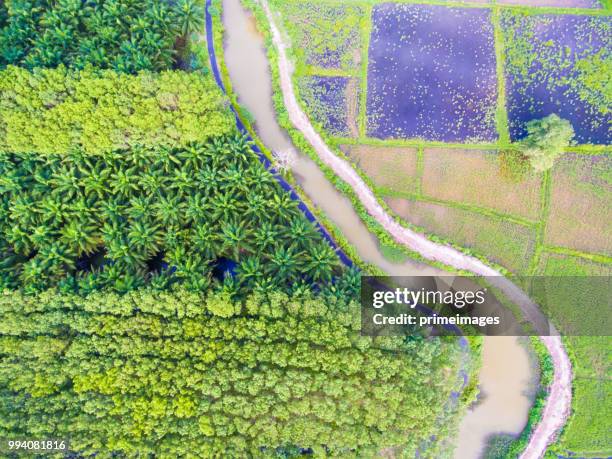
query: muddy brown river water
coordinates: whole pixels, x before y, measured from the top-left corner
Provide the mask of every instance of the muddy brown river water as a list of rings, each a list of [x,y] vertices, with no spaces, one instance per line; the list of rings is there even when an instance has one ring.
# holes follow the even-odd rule
[[[536,373],[530,361],[527,351],[515,337],[485,337],[483,345],[483,358],[480,379],[481,396],[479,403],[470,409],[461,421],[454,457],[458,459],[476,459],[482,456],[488,436],[497,433],[518,435],[525,426],[531,402],[530,392]],[[295,150],[286,133],[277,122],[273,105],[271,76],[263,39],[257,31],[254,19],[242,6],[239,0],[223,0],[224,48],[225,61],[234,91],[239,101],[255,118],[254,128],[262,142],[272,151]],[[314,161],[297,151],[296,159],[291,167],[293,175],[301,188],[310,199],[340,230],[365,262],[375,264],[390,275],[407,276],[445,275],[443,271],[415,261],[409,261],[399,264],[391,262],[384,257],[375,236],[371,234],[354,209],[349,199],[345,197],[330,183]]]

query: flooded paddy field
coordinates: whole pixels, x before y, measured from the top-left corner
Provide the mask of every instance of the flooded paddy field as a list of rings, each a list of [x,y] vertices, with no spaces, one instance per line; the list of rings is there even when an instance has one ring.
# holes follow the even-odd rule
[[[497,98],[495,53],[489,9],[467,9],[436,6],[393,4],[382,4],[374,7],[372,15],[372,31],[369,50],[367,119],[369,136],[380,138],[418,138],[441,141],[490,141],[496,139],[494,111]]]
[[[612,141],[612,96],[609,90],[609,81],[612,62],[612,20],[611,16],[541,15],[523,14],[505,10],[501,22],[505,42],[507,93],[510,133],[513,140],[522,138],[525,133],[525,126],[528,121],[554,113],[571,122],[576,134],[575,139],[577,143],[608,144]]]

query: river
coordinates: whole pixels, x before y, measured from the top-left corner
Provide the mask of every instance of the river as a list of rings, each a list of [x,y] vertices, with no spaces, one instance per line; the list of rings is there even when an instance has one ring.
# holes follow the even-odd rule
[[[483,344],[482,368],[480,374],[480,401],[469,410],[460,423],[454,458],[459,459],[476,459],[482,456],[489,435],[501,432],[517,436],[525,426],[531,402],[529,394],[536,373],[524,346],[515,337],[485,337]],[[257,135],[267,148],[273,151],[295,150],[287,134],[278,124],[273,106],[272,87],[268,61],[264,46],[263,37],[257,32],[254,17],[242,7],[239,0],[223,0],[224,46],[225,61],[234,92],[241,104],[254,116]],[[371,234],[354,209],[349,199],[345,197],[330,183],[314,161],[302,153],[296,152],[296,158],[291,167],[293,175],[301,188],[309,198],[338,228],[364,261],[378,266],[389,275],[400,276],[414,276],[445,275],[443,271],[412,260],[400,264],[389,262],[382,253],[376,237]]]

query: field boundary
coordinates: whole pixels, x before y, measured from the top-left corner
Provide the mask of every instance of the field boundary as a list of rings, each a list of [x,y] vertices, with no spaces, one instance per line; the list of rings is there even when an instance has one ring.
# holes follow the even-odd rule
[[[384,147],[410,147],[437,148],[487,150],[517,149],[516,143],[466,143],[431,141],[418,138],[408,139],[382,139],[371,137],[358,137],[360,138],[330,136],[331,140],[336,144],[379,146]],[[571,153],[585,155],[593,155],[612,154],[612,145],[604,145],[583,144],[579,145],[574,145],[564,148],[564,154]]]
[[[498,143],[504,145],[510,143],[509,119],[506,104],[505,64],[504,45],[504,35],[501,29],[500,16],[500,11],[495,0],[494,1],[494,6],[491,12],[491,20],[493,27],[494,42],[496,63],[497,89],[496,126],[498,134]]]
[[[369,48],[372,26],[372,6],[365,6],[365,13],[361,23],[361,31],[360,29],[362,43],[361,56],[360,87],[360,96],[358,118],[358,127],[359,137],[363,137],[367,135],[367,104],[368,82],[369,54]]]
[[[565,247],[559,246],[554,246],[542,245],[542,252],[552,254],[556,254],[574,257],[584,259],[598,263],[608,265],[612,265],[612,257],[607,255],[598,253],[586,252]]]

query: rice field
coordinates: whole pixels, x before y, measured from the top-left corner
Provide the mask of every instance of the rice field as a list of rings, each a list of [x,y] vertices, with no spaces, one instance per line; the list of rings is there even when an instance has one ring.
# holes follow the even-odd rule
[[[367,131],[369,136],[382,139],[397,138],[420,138],[428,140],[455,142],[467,141],[474,142],[495,140],[496,74],[493,28],[488,9],[469,9],[389,3],[375,6],[372,13],[372,32],[370,40],[367,85]]]
[[[612,91],[610,87],[610,74],[612,70],[612,21],[610,16],[546,15],[536,15],[504,11],[502,16],[501,25],[504,34],[506,81],[510,133],[513,140],[519,139],[525,134],[525,122],[554,113],[571,122],[575,130],[577,143],[608,144],[612,141]]]
[[[406,147],[381,147],[362,145],[341,145],[341,149],[350,159],[377,187],[381,187],[394,192],[417,193],[420,187],[418,176],[418,152],[416,148]]]
[[[293,44],[293,51],[296,55],[298,62],[306,65],[327,69],[349,69],[358,67],[361,61],[361,38],[359,28],[360,20],[365,16],[364,9],[358,5],[346,4],[330,4],[300,1],[272,0],[273,7],[281,12],[288,31]]]
[[[558,160],[552,171],[550,207],[545,236],[545,244],[555,246],[562,246],[588,252],[599,253],[612,256],[612,156],[608,155],[597,156],[569,154]]]
[[[424,153],[423,182],[423,195],[447,201],[459,202],[496,210],[503,213],[516,215],[537,221],[540,211],[540,200],[541,178],[534,176],[529,176],[518,182],[504,176],[502,165],[498,153],[493,151],[440,148],[425,148]]]
[[[308,114],[312,120],[321,125],[326,132],[334,136],[357,137],[358,95],[358,86],[353,78],[335,76],[331,77],[323,76],[305,76],[298,79],[298,87],[301,98],[305,101]]]
[[[477,213],[442,205],[399,198],[384,198],[387,204],[395,214],[430,233],[452,241],[468,249],[475,254],[480,254],[516,273],[526,272],[535,248],[535,231],[520,225],[491,218]]]
[[[609,457],[612,453],[610,442],[609,416],[612,411],[612,402],[609,396],[612,386],[610,377],[612,357],[612,341],[609,336],[569,336],[564,339],[568,345],[575,375],[573,411],[568,423],[555,447],[555,452],[564,456],[589,457]],[[612,276],[612,266],[575,257],[548,253],[542,257],[539,274],[551,276]],[[561,306],[569,313],[578,310],[578,314],[585,314],[581,306],[585,303],[582,292],[577,291],[566,296]]]

